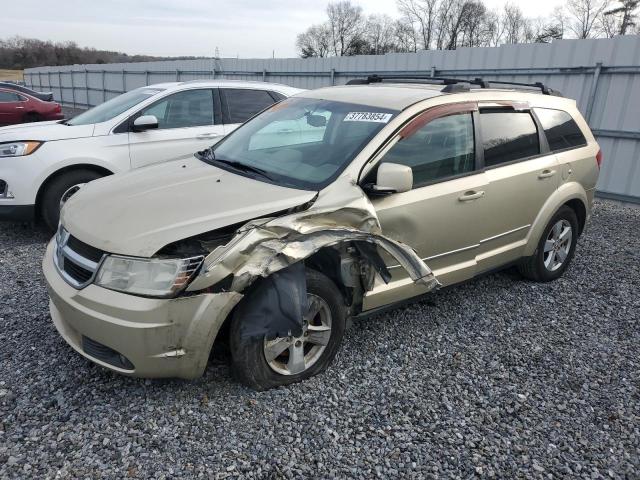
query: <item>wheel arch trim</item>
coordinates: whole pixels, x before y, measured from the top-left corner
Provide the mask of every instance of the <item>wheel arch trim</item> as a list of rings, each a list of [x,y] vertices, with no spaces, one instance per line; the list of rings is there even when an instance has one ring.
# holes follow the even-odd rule
[[[561,206],[577,201],[581,202],[585,212],[585,222],[589,214],[589,203],[587,194],[583,187],[577,182],[570,182],[562,185],[549,197],[539,212],[530,229],[526,238],[527,240],[523,256],[532,256],[536,250],[541,236],[549,221]]]

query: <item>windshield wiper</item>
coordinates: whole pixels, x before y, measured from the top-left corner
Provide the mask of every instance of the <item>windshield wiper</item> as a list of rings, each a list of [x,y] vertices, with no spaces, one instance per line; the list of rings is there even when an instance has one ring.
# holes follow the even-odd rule
[[[238,170],[249,172],[256,173],[260,175],[269,180],[273,180],[271,176],[264,170],[260,168],[237,161],[222,159],[218,159],[214,157],[213,161],[227,165]]]
[[[236,170],[255,173],[273,182],[273,178],[264,170],[260,168],[237,161],[217,158],[216,157],[212,147],[206,149],[196,153],[196,157],[205,162],[212,164],[222,164],[231,167]]]

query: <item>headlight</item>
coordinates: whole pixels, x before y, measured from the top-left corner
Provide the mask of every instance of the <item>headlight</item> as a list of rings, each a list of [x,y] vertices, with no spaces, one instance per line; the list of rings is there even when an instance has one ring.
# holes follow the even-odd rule
[[[169,297],[174,296],[185,287],[202,263],[203,257],[201,256],[184,259],[143,259],[112,255],[105,258],[96,277],[95,284],[110,289],[137,295],[157,297]]]
[[[16,157],[29,155],[39,148],[43,142],[29,141],[20,141],[16,142],[0,143],[0,157]]]

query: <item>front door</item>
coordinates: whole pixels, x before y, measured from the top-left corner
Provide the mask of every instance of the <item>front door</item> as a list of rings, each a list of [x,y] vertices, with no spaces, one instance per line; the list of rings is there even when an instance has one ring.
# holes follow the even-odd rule
[[[132,169],[156,163],[187,157],[214,144],[224,136],[225,130],[221,122],[217,122],[214,113],[214,91],[210,89],[192,89],[173,94],[159,100],[140,112],[135,116],[152,115],[158,119],[158,128],[140,132],[129,132],[129,150]]]
[[[465,104],[453,109],[442,108],[442,116],[436,116],[418,128],[408,125],[400,133],[400,140],[387,151],[381,161],[409,165],[413,172],[413,190],[372,199],[382,227],[382,233],[414,248],[443,285],[455,283],[472,277],[476,270],[475,257],[481,236],[479,226],[483,220],[487,182],[486,175],[478,169],[474,128],[475,104]],[[393,277],[389,284],[380,283],[365,297],[364,308],[368,309],[422,293],[422,288],[411,280],[405,270],[393,264],[393,259],[385,257]],[[411,123],[420,122],[419,117]]]

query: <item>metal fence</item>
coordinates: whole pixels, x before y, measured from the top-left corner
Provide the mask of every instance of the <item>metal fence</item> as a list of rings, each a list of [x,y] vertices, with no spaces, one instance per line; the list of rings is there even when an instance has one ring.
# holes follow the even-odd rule
[[[527,82],[540,81],[575,99],[601,145],[605,158],[598,186],[599,196],[640,203],[640,36],[625,36],[612,39],[563,40],[547,44],[507,45],[495,48],[464,48],[453,51],[423,51],[416,53],[396,53],[387,55],[301,59],[213,59],[98,65],[81,65],[33,68],[25,71],[25,83],[34,89],[52,91],[56,99],[65,105],[82,108],[93,106],[126,91],[154,83],[200,79],[229,79],[277,82],[308,89],[341,84],[365,74],[400,74],[430,76],[449,76]]]

